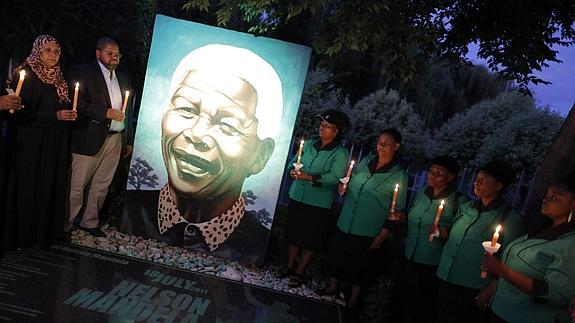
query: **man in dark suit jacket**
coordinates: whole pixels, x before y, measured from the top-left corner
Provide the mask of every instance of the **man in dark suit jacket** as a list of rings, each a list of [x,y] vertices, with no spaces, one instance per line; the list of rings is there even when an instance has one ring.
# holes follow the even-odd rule
[[[86,231],[95,236],[106,236],[98,227],[98,215],[107,193],[119,161],[122,150],[125,157],[131,154],[133,135],[130,118],[131,108],[128,99],[131,88],[128,76],[116,71],[121,56],[117,42],[111,38],[103,37],[98,40],[96,52],[97,62],[84,65],[74,66],[70,72],[71,90],[77,81],[79,83],[78,108],[78,118],[72,132],[72,168],[70,198],[70,224],[73,224],[84,205],[84,210],[79,228]],[[85,190],[89,190],[85,200]]]

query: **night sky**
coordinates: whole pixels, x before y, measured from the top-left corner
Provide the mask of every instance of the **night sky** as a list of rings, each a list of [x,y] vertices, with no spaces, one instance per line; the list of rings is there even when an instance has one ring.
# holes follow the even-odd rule
[[[553,84],[547,85],[530,86],[530,88],[536,100],[537,105],[542,107],[548,105],[553,110],[559,112],[562,116],[566,116],[575,102],[575,46],[568,47],[556,46],[552,48],[559,52],[557,56],[563,63],[550,63],[549,67],[534,74]],[[478,59],[476,55],[477,49],[476,45],[469,46],[469,58],[476,63],[487,65],[484,60]]]

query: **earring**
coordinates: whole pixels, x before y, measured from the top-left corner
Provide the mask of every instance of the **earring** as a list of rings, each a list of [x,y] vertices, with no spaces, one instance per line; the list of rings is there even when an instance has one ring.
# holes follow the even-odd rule
[[[567,221],[569,224],[571,221],[573,216],[573,212],[572,210],[569,214]]]

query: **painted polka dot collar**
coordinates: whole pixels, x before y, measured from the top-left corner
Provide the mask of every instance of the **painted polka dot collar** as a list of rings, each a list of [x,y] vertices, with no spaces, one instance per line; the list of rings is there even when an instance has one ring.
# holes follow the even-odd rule
[[[197,228],[200,232],[210,251],[214,251],[226,240],[239,224],[245,212],[245,204],[241,195],[231,208],[225,212],[209,221],[200,223],[191,223],[181,216],[179,211],[176,206],[173,198],[169,190],[168,183],[160,190],[158,205],[158,226],[161,234],[165,233],[167,230],[180,223],[188,223],[184,231],[187,233],[190,226]]]

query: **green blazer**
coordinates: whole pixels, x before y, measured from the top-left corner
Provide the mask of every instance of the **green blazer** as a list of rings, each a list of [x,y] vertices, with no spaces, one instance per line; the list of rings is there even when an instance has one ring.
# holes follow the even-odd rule
[[[451,230],[454,217],[458,207],[468,201],[467,196],[457,191],[455,187],[447,188],[435,198],[431,198],[429,192],[430,188],[425,187],[417,195],[407,217],[407,235],[405,251],[405,255],[408,259],[419,263],[438,266],[443,251],[444,243],[441,239],[436,238],[429,243],[429,228],[433,223],[441,200],[445,200],[445,204],[439,220],[440,226]]]
[[[349,182],[345,201],[337,225],[340,230],[344,232],[362,236],[375,237],[383,227],[389,212],[392,200],[395,184],[400,184],[396,208],[399,212],[405,208],[408,183],[408,176],[404,168],[397,163],[393,162],[377,170],[373,169],[377,160],[377,156],[371,155],[363,159],[358,166],[354,168],[350,182]]]
[[[549,229],[542,233],[532,237],[525,235],[511,242],[504,252],[502,259],[509,267],[534,279],[533,289],[537,296],[532,298],[504,279],[499,279],[491,306],[494,313],[508,322],[537,323],[553,322],[557,318],[563,316],[561,322],[571,322],[567,318],[567,309],[571,295],[575,295],[575,224],[565,224],[563,229],[559,227]],[[536,288],[542,284],[543,288]]]
[[[524,233],[520,214],[509,206],[503,199],[499,198],[491,203],[480,212],[478,209],[482,201],[471,201],[463,204],[456,215],[455,220],[441,257],[437,273],[438,278],[451,283],[474,289],[482,289],[491,281],[491,277],[481,278],[481,263],[485,252],[482,245],[483,241],[490,241],[497,225],[501,224],[503,228],[499,240],[502,246],[499,250],[504,250],[508,243]]]
[[[313,181],[294,180],[290,188],[289,193],[290,198],[299,202],[319,207],[331,209],[333,200],[337,191],[337,186],[339,183],[339,179],[344,177],[349,157],[349,151],[338,142],[333,142],[325,147],[320,149],[320,141],[316,139],[305,142],[304,144],[301,162],[303,166],[301,170],[309,174],[313,177]],[[293,165],[297,160],[297,154],[292,160],[288,166],[288,170],[293,169]]]

